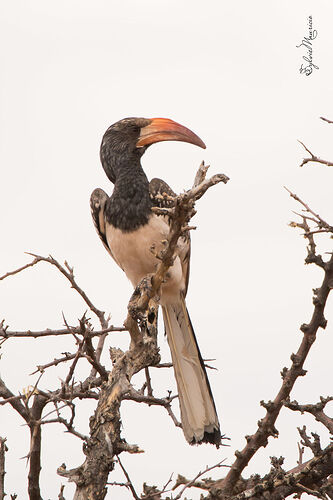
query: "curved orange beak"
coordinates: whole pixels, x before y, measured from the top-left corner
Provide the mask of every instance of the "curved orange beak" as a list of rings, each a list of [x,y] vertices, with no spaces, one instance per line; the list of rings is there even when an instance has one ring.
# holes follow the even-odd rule
[[[140,136],[136,144],[137,147],[147,146],[157,142],[173,140],[191,143],[205,149],[206,147],[204,143],[197,135],[187,128],[169,119],[163,118],[152,118],[147,126],[141,128]]]

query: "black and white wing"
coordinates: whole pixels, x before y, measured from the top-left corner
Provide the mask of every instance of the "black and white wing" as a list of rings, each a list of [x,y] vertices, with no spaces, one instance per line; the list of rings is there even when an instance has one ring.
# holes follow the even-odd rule
[[[106,225],[104,212],[106,203],[109,197],[105,191],[99,188],[96,188],[91,195],[90,200],[90,205],[92,217],[96,230],[104,246],[108,252],[115,261],[119,267],[121,267],[115,258],[108,244],[106,233]]]

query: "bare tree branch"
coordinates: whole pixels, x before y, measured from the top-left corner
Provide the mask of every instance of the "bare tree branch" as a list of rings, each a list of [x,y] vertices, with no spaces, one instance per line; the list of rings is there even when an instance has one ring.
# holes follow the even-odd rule
[[[150,395],[146,396],[136,391],[132,386],[128,391],[123,397],[123,400],[130,400],[135,401],[140,403],[141,402],[149,405],[157,406],[161,406],[165,408],[172,419],[176,427],[182,427],[181,423],[180,423],[172,412],[171,403],[174,399],[178,398],[178,395],[173,396],[169,396],[165,398],[157,398]]]
[[[225,460],[224,458],[223,460],[214,465],[209,467],[207,466],[204,470],[200,472],[191,480],[187,482],[174,499],[175,500],[180,500],[185,490],[195,485],[195,484],[199,478],[210,471],[214,469],[228,466],[224,465],[223,464]],[[177,485],[182,483],[176,482],[176,483]]]
[[[108,379],[108,373],[104,366],[101,364],[97,358],[97,352],[94,350],[91,339],[90,334],[86,336],[85,341],[85,346],[86,354],[85,356],[90,363],[93,367],[94,371],[94,374],[99,373],[104,381]],[[93,375],[91,374],[91,376],[95,376]]]
[[[73,354],[69,353],[62,353],[66,355],[64,357],[55,359],[52,361],[43,365],[38,365],[36,370],[29,375],[33,375],[39,372],[43,372],[48,368],[53,366],[57,366],[59,364],[70,360],[76,357],[77,353]],[[80,355],[83,356],[83,354]]]
[[[6,400],[8,400],[9,404],[20,414],[23,419],[27,422],[29,418],[29,414],[24,405],[20,402],[21,397],[16,397],[7,387],[2,379],[0,377],[0,397]]]
[[[81,332],[80,327],[73,327],[69,330],[68,328],[64,329],[55,329],[57,330],[48,329],[41,331],[33,331],[29,330],[25,331],[9,331],[0,326],[0,337],[7,338],[33,338],[53,336],[70,335],[74,333],[79,335]],[[93,337],[100,336],[112,332],[121,332],[128,331],[123,327],[117,327],[111,326],[107,328],[102,330],[91,331],[89,336]]]
[[[29,496],[30,500],[42,500],[40,492],[39,478],[41,469],[41,430],[40,421],[43,410],[47,402],[44,397],[36,394],[30,413],[31,413],[31,417],[27,423],[28,423],[30,430],[30,444],[29,459],[28,488]]]
[[[315,162],[326,165],[327,166],[333,166],[333,162],[328,161],[320,158],[315,155],[300,141],[298,141],[310,155],[310,157],[304,158],[300,166],[301,167],[308,163],[309,162]]]
[[[117,454],[117,459],[120,466],[127,480],[127,482],[128,486],[132,493],[134,499],[136,500],[140,500],[136,492],[132,482],[128,474],[121,461],[119,456]]]
[[[65,500],[65,497],[63,496],[64,488],[66,486],[62,485],[61,486],[60,491],[58,497],[59,500]]]
[[[292,494],[300,491],[304,491],[303,487],[309,488],[314,491],[316,491],[322,480],[333,472],[333,445],[331,444],[322,452],[320,456],[314,458],[300,465],[283,475],[283,478],[272,479],[269,475],[267,479],[257,483],[255,487],[243,490],[241,493],[231,496],[232,500],[278,500]],[[216,497],[210,495],[206,498],[212,500],[221,496]],[[213,491],[216,491],[216,482]]]
[[[321,422],[325,427],[329,430],[330,434],[333,434],[333,419],[327,416],[323,411],[325,407],[328,402],[333,401],[333,397],[331,396],[325,398],[321,397],[319,402],[315,404],[309,404],[301,405],[296,401],[286,401],[284,404],[286,407],[294,411],[298,411],[302,413],[309,413],[313,415],[317,421]]]
[[[0,281],[10,276],[12,276],[21,272],[26,269],[35,265],[39,262],[37,258],[36,257],[33,261],[13,271],[8,272],[2,276],[0,277]]]
[[[0,437],[0,500],[4,500],[6,495],[5,490],[5,480],[4,482],[5,476],[5,454],[8,449],[6,445],[6,438]]]
[[[325,221],[322,217],[311,209],[308,204],[306,204],[302,199],[301,200],[297,194],[291,192],[288,188],[284,186],[284,189],[289,193],[291,197],[301,204],[304,208],[306,213],[312,214],[314,218],[306,217],[308,216],[297,214],[301,217],[304,218],[309,219],[315,222],[319,228],[326,229],[328,233],[329,232],[333,232],[333,226],[332,226]]]
[[[301,427],[303,428],[298,427],[297,429],[302,439],[301,442],[302,445],[308,448],[310,448],[314,456],[318,456],[320,455],[322,451],[319,435],[315,433],[311,433],[312,435],[313,440],[307,435],[306,430],[306,426]]]
[[[326,118],[322,117],[320,117],[320,119],[330,124],[332,124],[333,122],[333,121],[330,120]]]
[[[102,329],[106,329],[108,327],[108,323],[105,317],[105,313],[94,306],[94,305],[85,292],[80,288],[75,279],[74,274],[74,268],[69,266],[66,260],[63,266],[55,259],[51,256],[47,257],[40,256],[32,253],[26,252],[27,254],[32,256],[35,258],[34,263],[42,262],[46,262],[56,267],[67,279],[70,283],[72,288],[79,294],[92,312],[96,315],[100,322]]]
[[[304,363],[311,348],[316,339],[316,335],[319,328],[325,328],[327,323],[324,314],[325,305],[333,283],[333,253],[331,257],[327,262],[321,261],[319,265],[324,269],[324,278],[321,287],[315,290],[314,309],[310,323],[306,324],[302,324],[300,328],[303,333],[303,338],[296,354],[291,355],[292,364],[290,368],[282,370],[283,378],[281,387],[274,400],[267,403],[260,403],[266,408],[266,415],[258,423],[257,431],[252,435],[246,436],[247,444],[243,450],[235,452],[236,458],[227,476],[218,483],[218,486],[222,488],[225,493],[231,495],[242,472],[258,449],[267,445],[269,436],[277,437],[278,432],[274,425],[284,403],[288,399],[297,378],[306,374],[303,368]],[[303,204],[297,196],[296,200]]]

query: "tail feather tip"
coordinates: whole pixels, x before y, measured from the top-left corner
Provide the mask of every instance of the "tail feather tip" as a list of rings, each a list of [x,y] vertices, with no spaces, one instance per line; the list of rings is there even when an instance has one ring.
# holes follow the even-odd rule
[[[220,428],[214,428],[213,430],[209,430],[209,431],[205,430],[202,436],[203,437],[197,438],[195,435],[190,442],[191,445],[197,445],[203,443],[209,443],[214,445],[218,448],[217,449],[221,446],[222,442],[222,438],[220,430]]]

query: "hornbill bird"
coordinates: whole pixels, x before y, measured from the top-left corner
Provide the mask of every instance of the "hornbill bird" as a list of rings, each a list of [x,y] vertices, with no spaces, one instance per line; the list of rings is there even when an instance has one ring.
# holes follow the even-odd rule
[[[124,271],[135,288],[145,276],[155,271],[158,261],[156,256],[162,249],[170,229],[167,217],[157,215],[150,209],[154,206],[165,207],[172,207],[172,197],[176,195],[162,179],[154,178],[149,183],[141,165],[141,158],[146,149],[153,143],[170,140],[183,141],[205,148],[203,141],[189,129],[169,119],[159,118],[148,119],[142,118],[126,118],[110,126],[103,136],[100,151],[101,162],[107,176],[114,185],[113,193],[110,198],[102,189],[95,189],[91,196],[91,208],[93,220],[102,242],[119,267]],[[162,307],[164,323],[171,354],[178,391],[183,432],[190,445],[206,442],[220,446],[221,436],[218,418],[206,371],[187,310],[185,300],[189,276],[190,242],[189,234],[179,238],[175,259],[160,290],[160,303]],[[155,256],[152,252],[153,247],[156,252]]]

